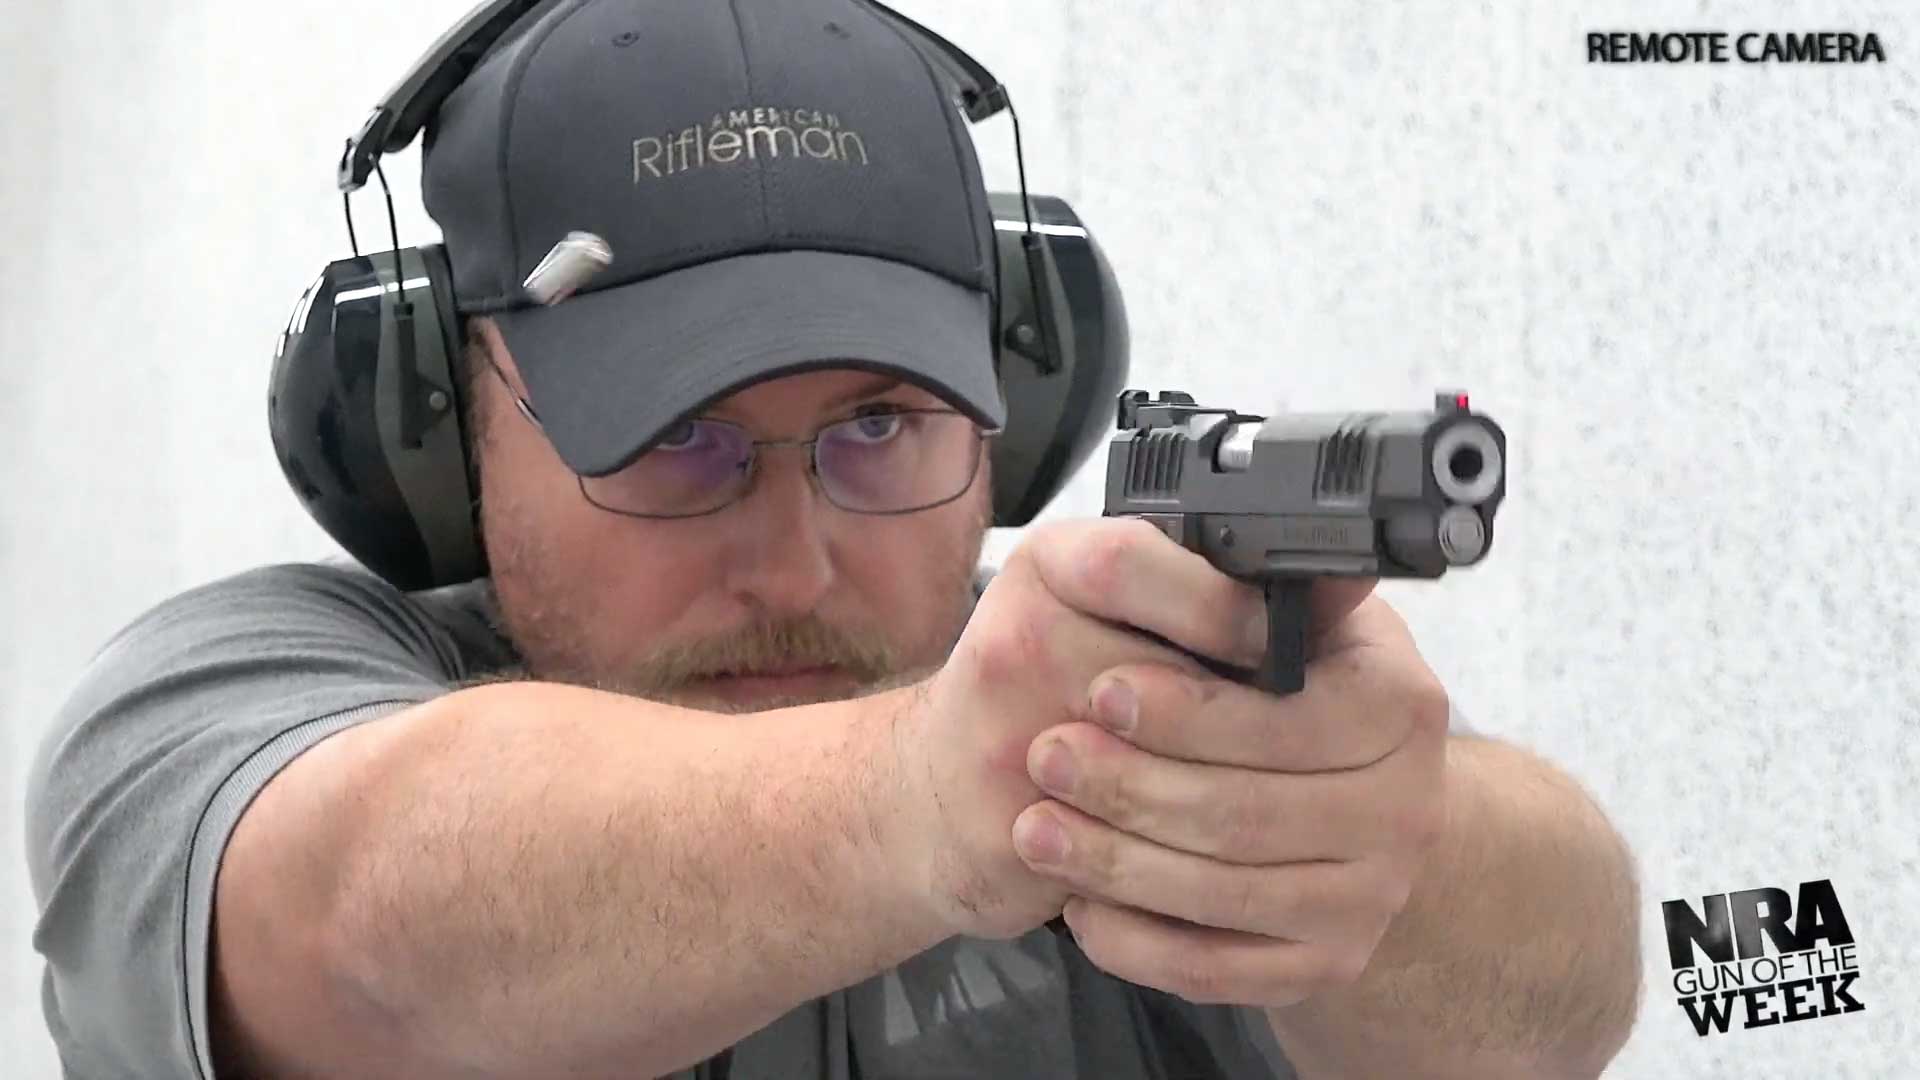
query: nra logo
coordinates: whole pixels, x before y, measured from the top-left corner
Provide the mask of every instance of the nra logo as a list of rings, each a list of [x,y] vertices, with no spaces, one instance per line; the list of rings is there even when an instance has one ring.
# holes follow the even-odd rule
[[[1673,979],[1677,1000],[1700,1037],[1724,1032],[1737,1014],[1744,1030],[1865,1010],[1851,989],[1859,974],[1854,937],[1830,880],[1802,882],[1796,899],[1780,888],[1760,888],[1703,897],[1699,911],[1680,898],[1662,904]]]

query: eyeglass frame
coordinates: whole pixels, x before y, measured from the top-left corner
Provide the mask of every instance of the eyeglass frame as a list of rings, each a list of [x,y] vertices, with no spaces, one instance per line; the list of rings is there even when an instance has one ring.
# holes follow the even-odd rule
[[[687,514],[651,514],[615,508],[598,501],[587,491],[585,475],[573,472],[582,498],[598,510],[620,516],[645,520],[689,520],[710,516],[740,503],[754,491],[759,478],[758,467],[761,447],[807,447],[810,483],[817,494],[831,506],[843,512],[875,517],[898,516],[931,510],[955,501],[971,489],[978,476],[986,441],[1003,433],[1004,428],[984,428],[975,423],[974,456],[967,480],[954,494],[931,503],[900,510],[874,511],[848,508],[837,502],[827,491],[818,473],[818,440],[827,429],[864,417],[849,417],[822,425],[810,438],[789,440],[748,440],[748,480],[736,495],[710,509]],[[551,438],[530,403],[515,388],[495,359],[489,355],[488,363],[514,402],[519,413],[551,444]],[[909,408],[878,415],[939,414],[965,416],[959,410],[948,408]],[[724,424],[745,431],[744,426],[726,420],[703,420],[703,422]]]

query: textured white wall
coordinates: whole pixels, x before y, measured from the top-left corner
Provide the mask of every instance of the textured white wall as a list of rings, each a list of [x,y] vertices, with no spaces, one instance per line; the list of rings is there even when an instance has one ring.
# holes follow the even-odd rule
[[[1245,407],[1420,407],[1435,384],[1464,384],[1510,431],[1514,475],[1491,561],[1439,584],[1388,586],[1462,706],[1481,727],[1541,750],[1589,784],[1631,839],[1644,868],[1648,1005],[1614,1078],[1911,1076],[1920,1000],[1916,627],[1920,378],[1920,10],[1909,3],[1630,1],[1586,5],[1107,0],[906,0],[902,6],[971,48],[1009,83],[1021,110],[1033,188],[1069,198],[1095,228],[1120,271],[1132,314],[1136,385],[1183,388]],[[330,171],[341,140],[408,61],[467,6],[465,0],[159,4],[69,0],[9,5],[0,45],[0,552],[0,936],[0,1036],[11,1076],[53,1076],[58,1068],[40,1022],[31,899],[20,854],[20,781],[51,705],[102,637],[169,592],[251,564],[325,554],[331,545],[284,491],[264,435],[264,381],[273,336],[311,275],[345,247]],[[1861,1014],[1697,1039],[1665,989],[1658,900],[1831,877],[1859,940]],[[1890,60],[1871,66],[1593,67],[1584,63],[1584,32],[1605,29],[1876,30]],[[404,242],[430,240],[412,156],[392,166]],[[997,119],[978,132],[994,186],[1013,185],[1009,127]],[[1098,513],[1098,477],[1084,475],[1052,513]],[[379,216],[372,196],[360,203],[363,239]]]

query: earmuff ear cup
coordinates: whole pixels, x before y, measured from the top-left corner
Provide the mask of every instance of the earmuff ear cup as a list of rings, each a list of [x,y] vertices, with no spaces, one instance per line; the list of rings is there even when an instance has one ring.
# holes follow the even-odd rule
[[[992,442],[994,526],[1015,527],[1028,524],[1105,441],[1113,426],[1113,405],[1129,374],[1129,338],[1124,302],[1110,264],[1092,234],[1066,202],[1053,196],[1031,196],[1034,229],[1041,238],[1047,282],[1038,302],[1050,304],[1058,338],[1057,357],[1042,348],[1041,322],[1021,240],[1027,228],[1017,193],[994,192],[989,197],[995,217],[1000,279],[999,374],[1007,408],[1005,431]]]
[[[400,589],[421,589],[468,581],[486,572],[475,523],[454,354],[461,346],[458,316],[453,309],[450,273],[443,251],[436,245],[398,251],[410,313],[401,312],[395,252],[383,252],[332,262],[302,296],[277,344],[270,377],[268,409],[271,440],[284,475],[314,520],[354,558]],[[411,347],[400,339],[403,326],[410,329]]]

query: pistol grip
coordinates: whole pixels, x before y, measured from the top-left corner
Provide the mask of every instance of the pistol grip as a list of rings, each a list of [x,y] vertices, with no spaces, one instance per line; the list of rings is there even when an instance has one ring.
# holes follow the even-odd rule
[[[1280,695],[1296,693],[1304,687],[1311,578],[1286,576],[1268,579],[1263,583],[1268,623],[1268,636],[1265,656],[1253,679],[1256,688]]]

